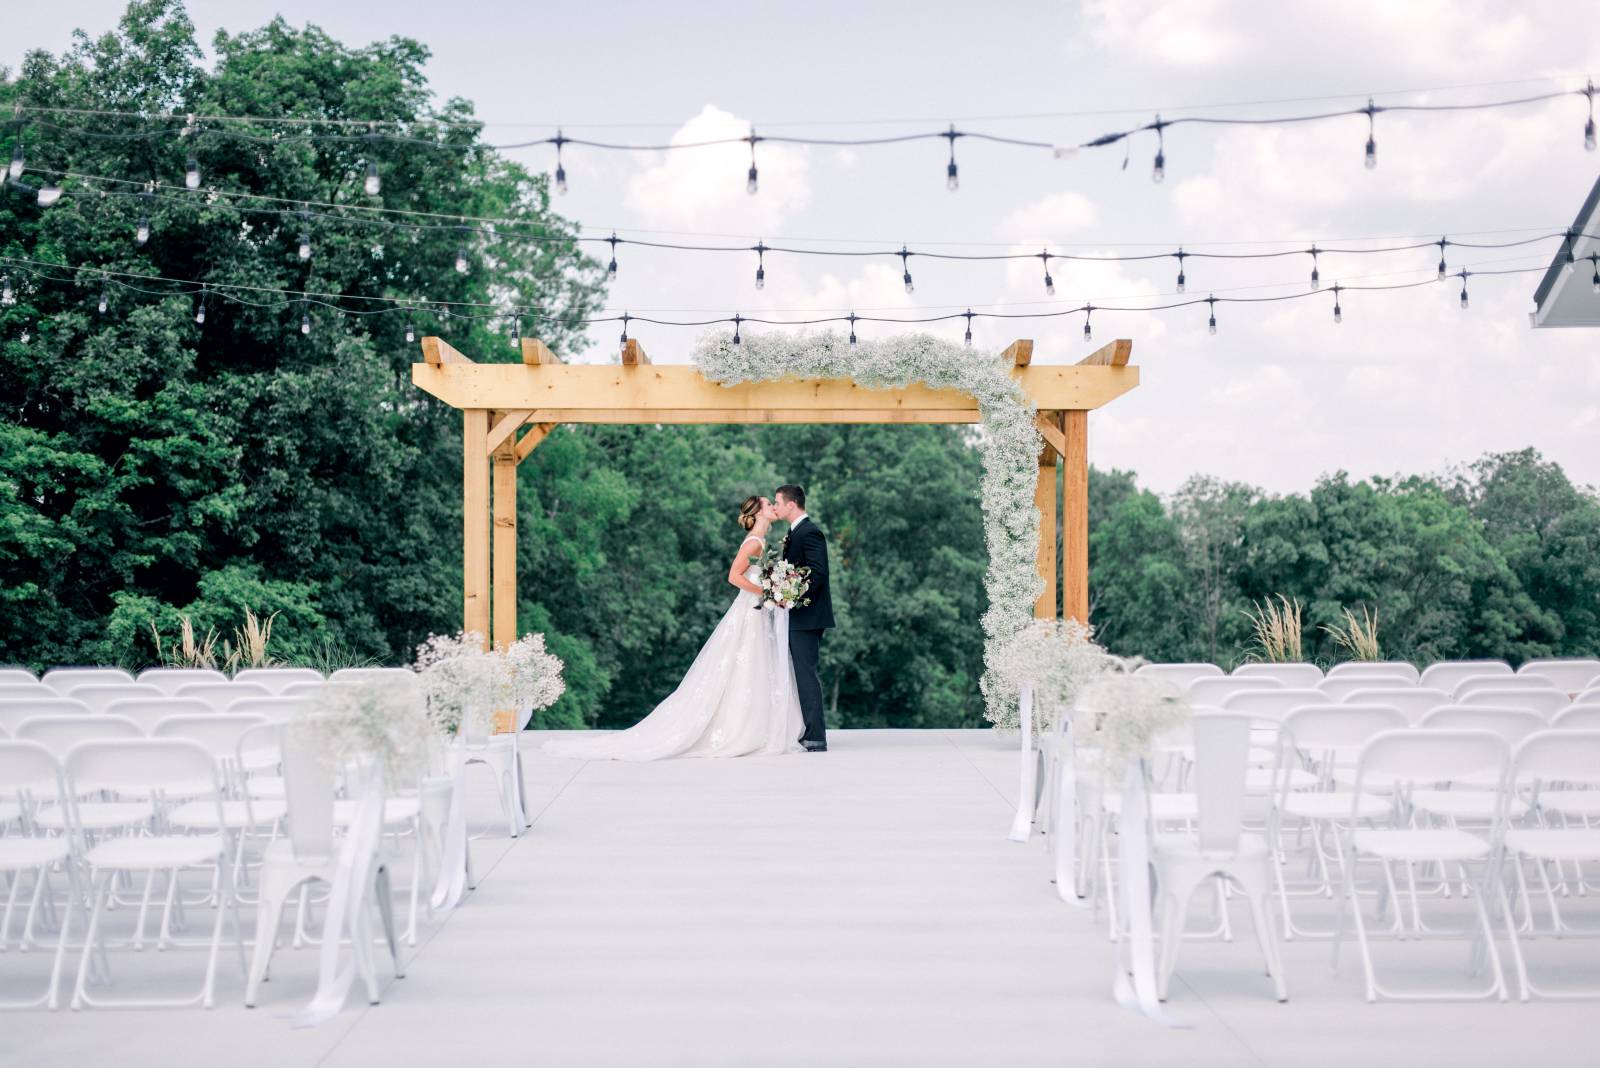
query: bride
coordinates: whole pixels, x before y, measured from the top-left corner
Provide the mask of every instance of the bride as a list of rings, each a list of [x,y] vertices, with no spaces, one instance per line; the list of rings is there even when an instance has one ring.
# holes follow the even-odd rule
[[[799,751],[804,726],[789,654],[786,612],[771,605],[761,606],[758,566],[776,512],[768,498],[751,496],[742,503],[737,522],[748,532],[730,565],[727,580],[740,591],[698,654],[679,686],[642,721],[620,733],[563,739],[547,743],[545,750],[556,755],[582,758],[645,761],[676,757],[731,757]]]

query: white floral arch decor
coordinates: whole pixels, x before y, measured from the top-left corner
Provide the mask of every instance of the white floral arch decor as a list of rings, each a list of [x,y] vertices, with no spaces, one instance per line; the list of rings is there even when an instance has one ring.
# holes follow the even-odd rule
[[[1016,689],[994,670],[1006,642],[1032,623],[1034,603],[1046,586],[1036,567],[1041,518],[1034,497],[1042,439],[1035,425],[1036,408],[998,353],[972,349],[920,333],[852,344],[836,333],[746,335],[737,343],[731,333],[716,332],[702,338],[693,359],[704,378],[726,385],[788,378],[848,378],[867,388],[895,389],[921,383],[933,388],[958,390],[975,398],[981,415],[983,474],[981,499],[988,557],[985,585],[989,604],[983,618],[986,671],[981,683],[988,719],[998,727],[1011,727],[1017,724]]]

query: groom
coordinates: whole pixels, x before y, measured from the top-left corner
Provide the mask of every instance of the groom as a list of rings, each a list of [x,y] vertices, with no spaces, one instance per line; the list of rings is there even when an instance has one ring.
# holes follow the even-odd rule
[[[823,532],[805,513],[805,491],[799,485],[783,485],[775,491],[775,509],[779,518],[789,523],[790,530],[782,545],[782,558],[795,566],[810,568],[808,594],[809,604],[792,608],[789,618],[789,645],[805,728],[800,740],[807,752],[825,752],[827,748],[819,666],[822,633],[835,625],[829,587],[827,542]]]

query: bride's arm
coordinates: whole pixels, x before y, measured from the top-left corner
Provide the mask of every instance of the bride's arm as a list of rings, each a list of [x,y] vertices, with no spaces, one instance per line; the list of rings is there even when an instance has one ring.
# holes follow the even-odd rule
[[[745,577],[744,572],[750,566],[751,560],[750,547],[754,539],[748,538],[739,545],[738,552],[732,563],[727,577],[729,582],[740,589],[754,594],[759,597],[763,592],[760,586]]]

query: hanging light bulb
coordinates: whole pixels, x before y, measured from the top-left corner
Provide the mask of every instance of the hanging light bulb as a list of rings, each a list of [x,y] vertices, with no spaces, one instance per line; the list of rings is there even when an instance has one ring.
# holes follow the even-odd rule
[[[1083,338],[1085,342],[1091,341],[1092,335],[1091,319],[1092,313],[1092,305],[1086,305],[1085,312],[1085,321],[1083,329]]]
[[[755,277],[755,288],[759,291],[764,289],[765,280],[764,267],[759,264]]]
[[[107,311],[109,300],[109,286],[108,282],[104,282],[98,299],[97,306],[97,312],[103,314]]]
[[[1043,264],[1044,272],[1044,285],[1047,296],[1054,296],[1056,292],[1054,281],[1049,268],[1049,254],[1047,250],[1041,252],[1040,256]]]
[[[1448,243],[1446,239],[1442,238],[1437,244],[1440,246],[1440,259],[1437,269],[1437,276],[1441,281],[1447,276],[1447,265],[1445,255],[1445,248]]]
[[[857,336],[855,330],[855,324],[858,318],[853,311],[848,315],[849,329],[850,329],[848,341],[850,346],[853,348],[857,345]]]
[[[1164,141],[1163,124],[1157,114],[1154,126],[1158,136],[1158,149],[1154,159],[1152,171],[1152,181],[1158,184],[1164,182],[1165,172]]]
[[[25,151],[19,126],[16,136],[16,141],[8,170],[8,174],[11,179],[18,179],[25,171]]]
[[[966,322],[964,338],[964,343],[966,347],[971,348],[973,344],[973,338],[971,325],[974,315],[969,308],[964,314]]]
[[[1333,291],[1335,299],[1333,311],[1333,319],[1336,324],[1342,323],[1342,310],[1338,295],[1341,287],[1335,284]]]
[[[1377,166],[1376,154],[1374,117],[1377,110],[1370,98],[1366,110],[1369,118],[1369,135],[1365,147],[1364,166],[1370,170]]]
[[[1597,91],[1591,79],[1584,90],[1588,100],[1589,113],[1584,129],[1584,148],[1588,151],[1595,151],[1597,145],[1596,126],[1594,115],[1594,98]],[[19,133],[19,146],[20,144],[20,131]]]
[[[364,193],[369,196],[378,196],[381,190],[381,178],[376,160],[369,160],[367,164],[367,172],[363,185]]]
[[[1591,256],[1594,267],[1592,282],[1593,291],[1600,295],[1600,254],[1596,254]]]
[[[1464,271],[1460,273],[1462,280],[1462,287],[1459,298],[1459,304],[1461,309],[1466,310],[1469,306],[1469,298],[1467,288],[1467,281],[1468,273]]]
[[[302,261],[306,261],[310,259],[312,255],[312,251],[311,239],[308,231],[303,230],[300,234],[298,248],[298,258]]]
[[[10,306],[15,304],[16,299],[11,277],[7,274],[0,278],[0,305]]]
[[[195,155],[189,154],[186,164],[184,185],[190,191],[198,189],[201,178],[199,165]]]
[[[37,190],[37,204],[42,207],[48,207],[56,203],[62,195],[62,188],[58,183],[52,180],[47,182]]]
[[[413,321],[408,317],[405,327],[405,341],[409,344],[415,342],[416,336]]]
[[[1178,260],[1179,268],[1176,283],[1176,292],[1180,294],[1184,293],[1186,289],[1186,278],[1184,268],[1184,260],[1187,255],[1181,248],[1175,254]]]
[[[457,273],[464,274],[468,272],[469,265],[465,246],[459,246],[457,252],[454,265]]]
[[[309,335],[311,331],[311,321],[308,310],[304,310],[299,328],[302,335]]]
[[[954,192],[958,190],[959,186],[958,169],[954,149],[956,138],[960,135],[952,124],[945,134],[949,143],[950,156],[947,166],[947,190]]]
[[[564,196],[568,192],[567,177],[562,160],[562,146],[566,140],[559,128],[553,140],[556,148],[556,165],[554,180],[557,193]]]
[[[758,139],[752,127],[750,135],[745,139],[750,143],[751,155],[751,161],[747,176],[746,190],[748,194],[755,195],[758,191],[758,172],[755,157],[755,146]]]
[[[510,340],[510,346],[515,351],[520,351],[521,345],[520,315],[513,315],[511,321],[512,326]]]
[[[758,266],[755,276],[755,288],[759,291],[764,289],[765,282],[764,261],[764,253],[767,249],[763,241],[759,241],[755,249],[758,255]]]
[[[904,245],[900,253],[902,258],[903,270],[903,281],[906,294],[912,294],[914,291],[914,285],[911,273],[909,272],[908,259],[910,253]]]
[[[607,268],[607,278],[608,282],[615,282],[617,277],[618,269],[618,265],[616,257],[616,248],[620,240],[614,232],[607,240],[611,247],[611,254],[610,261]]]
[[[1310,251],[1313,261],[1313,268],[1310,277],[1310,287],[1314,292],[1320,288],[1320,277],[1317,258],[1318,252],[1314,244]]]
[[[150,236],[150,223],[147,215],[142,217],[136,229],[135,239],[136,245],[141,246],[145,245],[148,241]]]
[[[195,316],[195,323],[202,326],[206,320],[206,305],[207,291],[202,287]]]
[[[741,345],[742,341],[740,333],[740,325],[743,319],[736,313],[733,318],[734,330],[732,341],[733,345]]]
[[[1570,268],[1575,264],[1575,259],[1574,246],[1576,237],[1578,236],[1576,231],[1569,229],[1565,233],[1565,237],[1564,254],[1566,266]]]
[[[1206,298],[1210,309],[1208,324],[1208,332],[1212,335],[1217,334],[1217,321],[1215,315],[1215,306],[1216,298],[1212,295]]]
[[[622,324],[622,328],[620,340],[620,346],[625,347],[628,341],[628,332],[627,328],[631,317],[626,311],[621,318]]]

